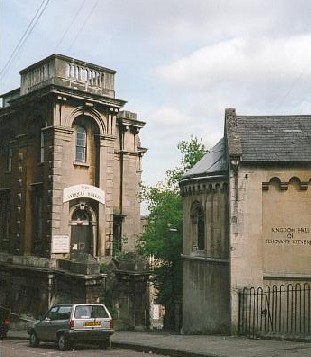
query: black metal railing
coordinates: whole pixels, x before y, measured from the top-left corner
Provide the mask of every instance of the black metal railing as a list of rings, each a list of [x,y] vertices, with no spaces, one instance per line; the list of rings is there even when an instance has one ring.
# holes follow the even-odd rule
[[[244,288],[239,294],[239,319],[238,326],[239,334],[252,338],[268,336],[297,337],[303,338],[311,333],[311,289],[310,284],[283,285],[263,288],[259,287]]]

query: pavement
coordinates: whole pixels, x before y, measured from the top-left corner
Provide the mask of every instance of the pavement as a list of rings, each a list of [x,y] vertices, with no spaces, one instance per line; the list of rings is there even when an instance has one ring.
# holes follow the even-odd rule
[[[188,335],[174,334],[162,331],[158,332],[144,332],[118,331],[111,337],[112,347],[125,348],[150,353],[157,353],[165,356],[182,357],[265,357],[311,357],[311,342],[305,342],[278,340],[248,339],[243,337],[231,336],[199,335]],[[26,330],[10,330],[8,334],[8,339],[28,339],[28,335]]]

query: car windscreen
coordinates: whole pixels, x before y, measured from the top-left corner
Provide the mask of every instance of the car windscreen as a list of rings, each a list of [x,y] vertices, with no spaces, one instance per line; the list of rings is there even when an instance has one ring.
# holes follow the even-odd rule
[[[110,317],[107,311],[103,305],[77,305],[75,309],[74,317],[78,319],[82,319],[99,318],[108,318]]]

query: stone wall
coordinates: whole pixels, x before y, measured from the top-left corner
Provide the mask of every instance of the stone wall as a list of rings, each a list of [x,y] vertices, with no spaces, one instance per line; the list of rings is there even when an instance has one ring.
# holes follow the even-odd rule
[[[184,259],[183,268],[184,289],[183,292],[183,333],[188,334],[230,334],[230,312],[229,275],[228,262],[220,262],[198,258],[196,259]]]
[[[203,180],[190,182],[182,188],[184,225],[183,232],[184,237],[183,258],[183,333],[204,333],[208,334],[217,333],[229,334],[230,330],[230,301],[229,246],[228,233],[229,229],[228,218],[228,189],[226,181],[223,177],[217,180]],[[195,214],[195,207],[201,207],[204,214],[204,249],[198,247],[197,237],[198,233],[197,228],[198,223]]]

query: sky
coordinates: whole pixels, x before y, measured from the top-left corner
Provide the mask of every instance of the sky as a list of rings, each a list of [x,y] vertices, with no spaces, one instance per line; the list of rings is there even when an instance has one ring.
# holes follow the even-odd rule
[[[223,136],[224,114],[226,108],[236,108],[238,115],[264,115],[311,114],[311,1],[306,0],[67,0],[0,0],[0,94],[20,87],[19,71],[53,53],[58,53],[103,66],[117,71],[115,82],[116,97],[128,101],[123,109],[138,113],[138,119],[147,123],[140,133],[142,147],[149,148],[143,159],[143,182],[148,185],[155,185],[165,178],[165,171],[180,165],[181,156],[176,144],[195,135],[209,150]]]

